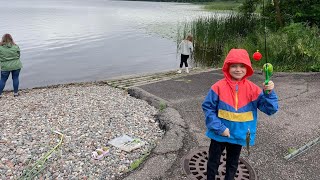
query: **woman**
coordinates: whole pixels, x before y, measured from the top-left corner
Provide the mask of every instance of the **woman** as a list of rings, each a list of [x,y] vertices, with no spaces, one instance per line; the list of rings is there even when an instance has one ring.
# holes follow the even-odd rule
[[[13,82],[14,94],[15,97],[19,95],[18,93],[19,85],[19,77],[20,71],[22,67],[22,64],[20,60],[20,51],[19,46],[15,44],[11,35],[7,34],[3,35],[2,40],[0,43],[0,64],[1,70],[0,91],[0,98],[1,96],[7,80],[11,72]]]

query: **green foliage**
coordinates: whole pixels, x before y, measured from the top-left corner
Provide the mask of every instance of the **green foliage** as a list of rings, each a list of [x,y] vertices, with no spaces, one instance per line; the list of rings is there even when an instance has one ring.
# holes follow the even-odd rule
[[[197,3],[201,2],[199,3],[208,2],[213,2],[217,0],[130,0],[133,1],[147,1],[162,2],[186,2],[193,3]],[[233,0],[219,0],[222,1],[235,1]]]
[[[274,66],[276,71],[319,71],[320,59],[320,54],[319,50],[318,50],[320,46],[319,29],[315,27],[307,27],[300,23],[294,23],[278,31],[267,36],[268,60]],[[263,46],[264,42],[263,34],[261,32],[257,41],[260,46]],[[261,66],[265,62],[265,58],[263,60],[257,63]],[[247,47],[252,53],[256,49],[251,49],[251,47]],[[264,49],[261,53],[265,54]]]
[[[279,30],[274,32],[267,28],[267,50],[268,54],[266,54],[264,44],[264,26],[258,16],[252,16],[248,17],[237,14],[231,14],[230,16],[224,17],[219,17],[215,16],[211,17],[203,17],[198,19],[190,24],[185,26],[184,32],[191,32],[194,36],[195,56],[195,60],[198,65],[208,66],[221,67],[225,57],[231,48],[242,48],[247,49],[250,56],[257,50],[260,50],[263,56],[262,60],[257,62],[253,61],[253,66],[257,68],[261,68],[263,64],[267,61],[273,65],[275,71],[302,71],[300,72],[312,71],[319,72],[320,68],[320,53],[319,49],[320,45],[320,31],[316,26],[310,27],[302,23],[293,23]]]
[[[263,16],[267,17],[267,26],[272,29],[276,30],[282,27],[279,21],[283,21],[284,25],[292,23],[292,22],[297,23],[301,22],[309,24],[311,26],[315,25],[320,26],[320,5],[319,0],[278,0],[279,4],[278,7],[275,0],[244,0],[240,8],[240,12],[245,13],[243,14],[249,15],[257,11],[258,6],[261,10],[258,11],[263,13]],[[262,10],[264,4],[265,6],[264,12]],[[278,15],[276,9],[279,8]]]
[[[150,155],[150,152],[145,152],[147,153],[144,153],[142,157],[137,160],[136,160],[132,163],[130,165],[129,171],[135,170],[135,169],[139,167],[142,162]]]
[[[194,57],[196,65],[210,66],[215,67],[220,65],[225,53],[224,54],[225,46],[230,47],[238,43],[237,40],[242,41],[242,38],[247,36],[255,31],[258,19],[258,17],[254,16],[248,17],[238,14],[231,14],[226,17],[216,15],[209,17],[202,17],[184,26],[183,32],[191,32],[194,36],[194,44],[195,52]]]
[[[237,11],[239,8],[241,4],[241,3],[234,1],[215,1],[213,2],[209,2],[205,4],[204,9],[207,10],[211,11],[222,10],[232,10]]]
[[[319,0],[276,0],[278,1],[272,0],[244,0],[240,8],[240,12],[244,13],[246,15],[250,15],[256,12],[257,8],[263,8],[263,4],[265,5],[264,12],[262,9],[258,12],[263,12],[263,16],[267,17],[267,26],[272,29],[276,30],[280,28],[293,22],[297,23],[301,22],[309,24],[311,26],[315,25],[320,26],[320,5]],[[278,9],[278,15],[277,12],[277,7]]]
[[[260,50],[263,56],[262,60],[257,62],[255,61],[252,63],[254,67],[260,67],[267,61],[271,63],[274,67],[275,71],[298,71],[305,72],[310,71],[319,72],[320,68],[320,51],[318,50],[320,46],[320,37],[319,39],[320,32],[317,27],[308,27],[303,24],[299,23],[294,23],[276,32],[272,32],[268,31],[267,42],[267,50],[268,54],[266,54],[264,47],[264,34],[261,30],[253,33],[243,38],[239,38],[234,40],[226,46],[225,53],[229,51],[231,46],[233,47],[244,48],[248,50],[249,54],[253,54],[256,50]]]
[[[309,69],[311,72],[320,72],[320,64],[318,60],[317,64],[311,65]]]
[[[280,1],[280,8],[283,15],[285,15],[287,23],[292,21],[295,22],[305,22],[310,24],[311,25],[320,25],[320,5],[319,0],[289,0],[285,1]]]
[[[244,0],[244,1],[240,7],[240,12],[244,13],[246,16],[251,15],[256,11],[257,7],[257,5],[260,0]]]
[[[320,54],[319,50],[320,44],[320,37],[319,39],[320,32],[317,27],[308,27],[300,23],[296,24],[292,24],[284,28],[275,35],[278,35],[282,33],[286,35],[287,39],[286,41],[288,42],[287,47],[290,52],[288,59],[295,68],[302,71],[311,71],[310,67],[320,65],[320,60],[319,62]],[[276,39],[273,40],[276,41]]]
[[[166,109],[167,106],[166,103],[165,103],[161,101],[159,105],[159,111],[162,112]]]

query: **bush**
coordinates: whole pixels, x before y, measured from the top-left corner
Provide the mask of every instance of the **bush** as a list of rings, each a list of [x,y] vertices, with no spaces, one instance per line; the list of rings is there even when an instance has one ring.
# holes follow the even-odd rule
[[[320,32],[317,27],[309,27],[304,24],[300,23],[293,23],[276,32],[267,32],[267,50],[268,54],[266,54],[264,44],[264,34],[261,29],[243,38],[237,38],[233,40],[228,42],[224,49],[225,54],[229,51],[231,47],[243,48],[248,50],[248,51],[251,56],[257,49],[262,53],[263,57],[260,61],[252,63],[254,67],[262,67],[266,60],[273,65],[275,71],[298,71],[305,72],[309,71],[318,72],[320,71],[320,51],[318,50],[320,46],[320,40],[319,36]]]
[[[275,71],[319,71],[320,61],[320,53],[319,49],[320,45],[319,30],[317,27],[308,27],[303,24],[299,23],[294,23],[276,32],[267,35],[268,61],[273,64]],[[263,34],[260,34],[258,39],[260,46],[264,44]],[[258,63],[261,65],[266,62],[263,61]],[[247,47],[250,49],[252,47]],[[261,51],[264,52],[264,50]]]
[[[181,38],[180,34],[184,35],[188,32],[192,32],[194,39],[195,58],[196,64],[207,66],[213,66],[215,67],[221,64],[221,60],[223,59],[225,46],[229,42],[231,42],[235,39],[241,39],[255,32],[257,24],[259,21],[257,16],[246,17],[246,16],[239,14],[232,14],[225,16],[219,16],[219,15],[208,17],[202,17],[184,26],[183,33],[179,33],[177,43],[180,43]]]

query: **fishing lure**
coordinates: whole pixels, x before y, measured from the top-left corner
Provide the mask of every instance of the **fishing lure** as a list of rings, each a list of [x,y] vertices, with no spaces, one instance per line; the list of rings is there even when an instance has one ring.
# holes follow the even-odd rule
[[[250,149],[249,151],[250,145],[250,141],[251,139],[250,134],[250,130],[249,128],[246,134],[246,145],[248,156],[250,155]]]

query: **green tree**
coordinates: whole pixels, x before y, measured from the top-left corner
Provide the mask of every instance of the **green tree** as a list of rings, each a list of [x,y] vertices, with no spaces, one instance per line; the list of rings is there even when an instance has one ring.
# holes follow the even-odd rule
[[[240,12],[244,13],[247,16],[249,16],[253,14],[256,10],[257,6],[260,1],[261,0],[244,0],[244,1],[240,7]]]
[[[306,22],[310,24],[311,25],[320,25],[320,4],[319,0],[287,0],[285,1],[280,1],[280,4],[282,13],[288,17],[287,21],[300,22]]]
[[[292,22],[297,23],[301,23],[299,22],[305,23],[311,26],[315,25],[319,26],[320,24],[320,4],[319,0],[272,0],[271,3],[267,3],[266,7],[266,11],[264,15],[268,17],[269,19],[269,24],[273,26],[276,30],[277,29],[286,25]]]
[[[265,4],[265,8],[263,14],[264,16],[268,17],[268,25],[274,29],[278,29],[292,22],[297,23],[303,22],[308,24],[311,26],[315,25],[320,26],[320,4],[319,0],[245,0],[240,8],[241,12],[247,15],[253,14],[256,10],[258,6],[262,7],[263,2]]]

